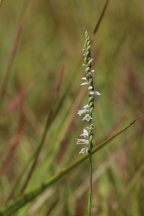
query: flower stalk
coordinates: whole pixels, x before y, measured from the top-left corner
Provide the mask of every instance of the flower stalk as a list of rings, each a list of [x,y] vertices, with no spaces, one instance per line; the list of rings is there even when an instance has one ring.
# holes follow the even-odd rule
[[[85,67],[85,77],[81,77],[83,78],[81,79],[85,81],[81,83],[82,86],[86,85],[88,89],[88,104],[82,107],[83,108],[76,113],[79,115],[85,115],[82,120],[88,122],[88,127],[85,128],[87,129],[83,129],[83,133],[79,136],[83,136],[84,137],[83,139],[79,139],[77,140],[77,144],[83,145],[87,145],[87,147],[83,147],[79,153],[89,153],[89,165],[90,171],[89,188],[88,207],[88,216],[91,216],[91,210],[92,190],[92,159],[93,139],[95,126],[92,122],[92,116],[94,108],[94,101],[100,94],[99,92],[94,90],[93,78],[92,73],[95,71],[93,70],[92,69],[92,64],[91,64],[93,60],[91,56],[91,52],[90,47],[91,49],[90,42],[90,38],[87,31],[85,33],[85,42],[83,51],[84,57],[84,62],[83,66]],[[87,138],[87,139],[84,138],[88,137]]]

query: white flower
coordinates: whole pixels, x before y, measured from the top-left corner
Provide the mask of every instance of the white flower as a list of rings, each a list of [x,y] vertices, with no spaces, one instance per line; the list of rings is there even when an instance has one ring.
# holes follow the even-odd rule
[[[89,114],[86,114],[82,120],[90,121],[92,118]]]
[[[97,91],[92,91],[91,90],[90,95],[94,95],[97,96],[102,95]]]
[[[83,154],[88,152],[88,147],[84,147],[86,148],[82,148],[80,152],[79,153],[79,154]]]
[[[81,85],[88,85],[88,82],[83,82],[85,83],[81,83]]]
[[[84,109],[89,108],[89,105],[87,104],[84,106],[83,107]]]
[[[79,136],[88,137],[88,131],[85,129],[83,129],[83,133]]]
[[[82,145],[84,144],[88,145],[88,140],[84,139],[77,139],[77,144],[81,144],[79,145],[83,144]]]
[[[92,73],[95,72],[94,68],[93,70],[89,71]]]
[[[93,86],[89,86],[88,88],[89,90],[93,89]]]
[[[82,77],[81,79],[83,80],[87,80],[86,77]]]
[[[88,110],[86,109],[81,109],[83,110],[78,110],[77,114],[80,116],[83,114],[88,112]]]

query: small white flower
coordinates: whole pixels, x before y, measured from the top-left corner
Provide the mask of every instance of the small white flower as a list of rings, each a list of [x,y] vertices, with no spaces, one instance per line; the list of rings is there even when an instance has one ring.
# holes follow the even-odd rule
[[[80,116],[83,114],[88,112],[88,110],[86,109],[81,109],[83,110],[78,110],[77,114]]]
[[[87,80],[86,77],[82,77],[81,79],[83,80]]]
[[[92,91],[91,90],[90,95],[100,96],[101,94],[97,91]]]
[[[88,82],[83,82],[85,83],[81,83],[81,85],[88,85]]]
[[[79,154],[83,154],[88,152],[88,147],[84,147],[86,148],[82,148],[80,152],[79,153]]]
[[[80,145],[78,144],[83,145],[83,144],[86,145],[84,144],[88,145],[88,140],[84,139],[77,139],[77,144]]]
[[[83,129],[83,133],[79,136],[88,137],[88,131],[85,129]]]
[[[92,73],[96,71],[94,70],[89,71]]]
[[[93,86],[89,86],[88,88],[89,90],[93,89]]]
[[[86,114],[82,120],[90,121],[92,118],[89,114]]]

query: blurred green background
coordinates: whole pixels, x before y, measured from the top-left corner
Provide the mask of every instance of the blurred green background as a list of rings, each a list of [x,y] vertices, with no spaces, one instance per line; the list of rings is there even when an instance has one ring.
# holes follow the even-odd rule
[[[124,126],[140,114],[142,118],[131,128],[119,137],[108,147],[98,152],[93,158],[93,186],[92,209],[93,215],[104,216],[113,215],[144,216],[144,183],[143,178],[144,172],[144,120],[143,116],[144,108],[144,26],[144,2],[140,0],[125,0],[121,1],[115,0],[110,1],[97,33],[94,36],[93,32],[104,6],[105,1],[99,0],[53,0],[45,1],[3,0],[0,7],[0,141],[0,207],[5,204],[20,173],[24,174],[19,184],[15,187],[13,195],[9,202],[13,201],[20,193],[30,169],[30,163],[24,172],[25,165],[37,147],[42,136],[46,121],[49,115],[54,115],[50,122],[46,139],[39,155],[36,167],[25,191],[28,191],[38,186],[65,166],[79,157],[78,153],[80,149],[76,144],[76,140],[81,133],[84,125],[80,118],[76,114],[77,110],[83,105],[87,103],[87,95],[84,87],[80,86],[81,78],[84,73],[82,66],[82,50],[84,42],[84,33],[87,29],[93,41],[92,46],[92,55],[94,59],[93,68],[95,69],[94,80],[96,90],[101,91],[101,96],[96,102],[94,117],[96,128],[94,141],[96,146],[102,140]],[[80,216],[87,215],[87,199],[89,183],[89,171],[88,162],[85,162],[50,189],[46,191],[34,201],[14,215],[25,216],[31,215],[40,216],[47,215],[56,216],[60,215],[67,216]]]

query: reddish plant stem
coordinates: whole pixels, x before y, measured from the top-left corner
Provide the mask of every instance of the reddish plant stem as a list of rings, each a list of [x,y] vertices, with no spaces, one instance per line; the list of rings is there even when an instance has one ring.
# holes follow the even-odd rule
[[[21,94],[20,97],[20,120],[18,130],[16,135],[9,141],[10,151],[0,171],[0,177],[5,174],[11,164],[15,154],[16,150],[17,147],[21,139],[24,129],[24,114],[23,99],[23,94]]]
[[[7,89],[8,81],[10,75],[11,69],[13,63],[17,48],[18,44],[22,29],[22,28],[25,14],[29,1],[27,0],[25,3],[25,4],[20,17],[18,22],[14,38],[13,42],[8,58],[8,60],[5,73],[4,74],[4,75],[1,86],[0,93],[0,97],[4,97]]]

